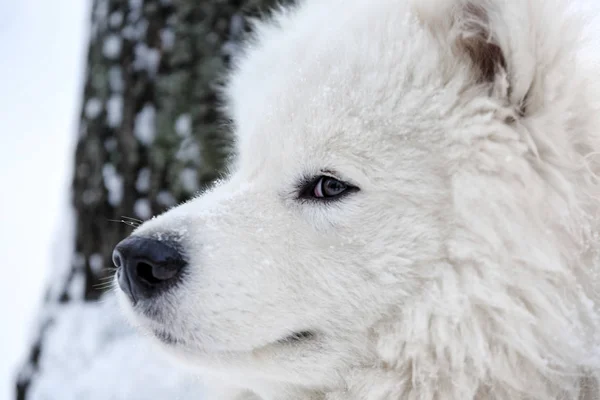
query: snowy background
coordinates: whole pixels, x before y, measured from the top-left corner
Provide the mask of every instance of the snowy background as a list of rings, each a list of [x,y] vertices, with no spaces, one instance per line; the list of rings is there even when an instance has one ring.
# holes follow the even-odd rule
[[[93,400],[200,399],[201,387],[199,378],[177,368],[149,349],[149,344],[140,338],[121,317],[111,297],[96,302],[75,302],[41,307],[47,284],[59,278],[60,272],[68,265],[73,252],[73,220],[69,202],[74,150],[81,106],[84,72],[90,25],[91,0],[0,0],[0,8],[5,18],[0,27],[0,51],[3,57],[0,67],[0,171],[0,254],[4,255],[0,282],[0,314],[3,318],[0,329],[0,400],[14,400],[17,370],[22,366],[40,325],[52,320],[43,338],[43,350],[36,372],[25,367],[20,373],[34,375],[27,400]]]
[[[0,253],[3,257],[0,285],[0,314],[3,319],[0,330],[0,400],[14,399],[14,377],[18,363],[22,362],[34,331],[33,322],[41,304],[45,284],[50,277],[50,267],[57,256],[54,245],[61,245],[60,232],[67,203],[74,142],[77,123],[88,30],[89,2],[82,0],[0,0],[3,21],[0,25],[0,111],[0,211]]]
[[[0,51],[3,57],[0,67],[0,184],[3,190],[0,200],[0,252],[3,256],[2,275],[0,281],[0,314],[3,319],[0,330],[0,400],[14,400],[17,368],[22,364],[39,325],[51,315],[56,317],[45,338],[39,374],[30,390],[28,399],[67,400],[74,399],[197,399],[200,388],[198,378],[177,370],[148,350],[148,344],[140,340],[122,319],[111,299],[93,303],[74,303],[60,306],[60,310],[40,308],[47,283],[54,278],[57,266],[67,266],[71,254],[73,222],[69,209],[69,191],[88,40],[91,2],[82,0],[0,0],[4,20],[0,27]]]

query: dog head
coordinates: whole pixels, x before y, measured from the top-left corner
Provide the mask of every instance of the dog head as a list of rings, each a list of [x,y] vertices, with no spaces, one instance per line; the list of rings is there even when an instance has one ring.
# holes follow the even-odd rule
[[[566,79],[577,64],[572,56],[575,43],[570,24],[552,18],[560,13],[542,2],[466,1],[308,1],[275,14],[268,22],[258,23],[232,73],[224,93],[236,136],[236,157],[227,177],[199,196],[141,225],[115,252],[122,304],[137,326],[159,339],[167,350],[203,368],[227,371],[248,380],[263,379],[316,388],[335,387],[350,366],[374,364],[384,359],[379,341],[381,321],[400,321],[415,328],[396,338],[398,347],[427,330],[421,326],[435,308],[451,320],[465,318],[465,304],[490,295],[520,273],[523,285],[537,273],[507,268],[515,258],[531,259],[532,245],[541,263],[563,259],[562,247],[553,246],[565,229],[545,225],[540,206],[551,216],[562,207],[578,212],[552,185],[571,185],[562,174],[535,160],[564,160],[579,153],[564,132],[590,108],[575,98],[586,93],[580,81]],[[475,293],[461,292],[471,279],[483,289]],[[534,135],[543,124],[547,140]]]

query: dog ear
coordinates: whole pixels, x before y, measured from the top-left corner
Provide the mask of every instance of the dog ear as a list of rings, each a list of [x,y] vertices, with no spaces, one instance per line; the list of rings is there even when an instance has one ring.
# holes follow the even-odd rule
[[[488,82],[493,83],[499,79],[505,79],[506,73],[506,63],[505,54],[500,44],[491,29],[489,15],[489,9],[484,8],[481,4],[475,4],[475,2],[468,2],[462,5],[456,18],[453,35],[454,42],[453,44],[457,52],[462,55],[469,63],[475,78],[479,82]]]
[[[520,43],[517,50],[511,40],[520,32],[508,33],[506,17],[516,19],[510,25],[513,29],[526,31],[525,41],[529,40],[530,33],[524,23],[528,18],[526,8],[519,5],[507,7],[507,2],[500,0],[413,0],[414,8],[418,17],[439,42],[444,50],[448,50],[452,53],[448,58],[451,64],[466,67],[473,83],[489,85],[492,95],[510,102],[524,104],[524,100],[533,79],[533,63],[525,58],[519,66],[520,71],[515,72],[512,64],[515,53],[530,43]],[[523,77],[527,82],[524,86]],[[516,77],[520,82],[515,82]]]

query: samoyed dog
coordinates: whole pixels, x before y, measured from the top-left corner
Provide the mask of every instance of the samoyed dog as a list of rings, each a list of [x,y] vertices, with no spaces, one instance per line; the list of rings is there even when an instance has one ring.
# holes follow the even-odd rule
[[[595,62],[592,7],[584,12],[568,0],[303,0],[297,5],[275,11],[266,21],[258,22],[224,89],[225,106],[236,133],[236,156],[228,177],[201,195],[143,224],[114,250],[120,302],[133,323],[168,352],[204,373],[212,391],[210,400],[364,400],[600,400],[600,180],[600,64]]]

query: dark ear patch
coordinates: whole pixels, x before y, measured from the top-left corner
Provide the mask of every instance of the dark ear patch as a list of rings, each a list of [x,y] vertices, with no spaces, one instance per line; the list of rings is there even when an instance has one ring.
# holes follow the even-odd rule
[[[502,49],[493,36],[490,26],[488,11],[480,5],[469,2],[461,6],[463,7],[459,15],[458,33],[455,44],[460,52],[462,52],[471,62],[478,82],[493,82],[505,73],[506,69],[506,61]]]
[[[539,40],[543,43],[554,43],[555,36],[541,39],[534,23],[539,20],[537,16],[532,15],[526,1],[482,0],[412,0],[415,14],[418,19],[428,31],[435,42],[439,43],[443,61],[448,61],[444,66],[448,74],[460,74],[461,79],[466,79],[465,84],[469,86],[477,85],[479,90],[487,90],[489,97],[499,100],[502,104],[513,109],[516,117],[528,115],[528,108],[540,102],[537,98],[539,90],[533,90],[537,72],[541,67],[534,61],[540,56],[532,48]]]

